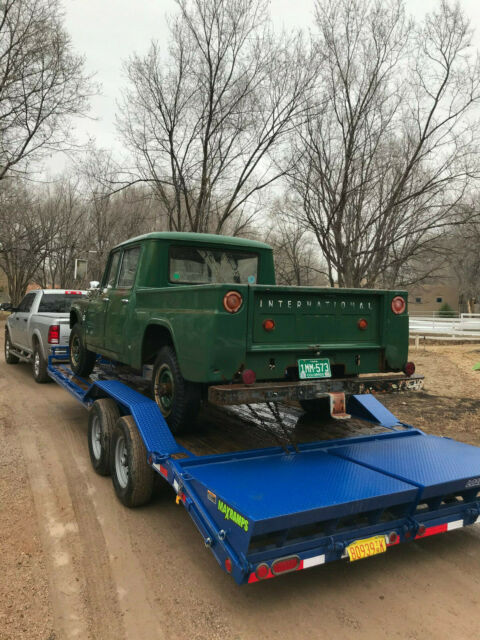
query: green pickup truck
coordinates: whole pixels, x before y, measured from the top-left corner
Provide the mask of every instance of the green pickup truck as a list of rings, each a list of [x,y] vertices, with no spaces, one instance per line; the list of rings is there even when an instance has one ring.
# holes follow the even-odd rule
[[[70,314],[70,358],[75,375],[88,376],[94,368],[97,354],[128,366],[140,373],[150,370],[152,394],[173,432],[178,433],[193,422],[203,399],[221,405],[274,401],[299,401],[306,411],[317,411],[326,399],[338,417],[345,414],[344,394],[361,393],[385,384],[398,388],[414,376],[414,364],[408,362],[408,322],[406,292],[400,291],[276,286],[272,248],[264,243],[239,238],[191,233],[156,232],[128,240],[111,251],[101,283],[87,297],[74,302]]]

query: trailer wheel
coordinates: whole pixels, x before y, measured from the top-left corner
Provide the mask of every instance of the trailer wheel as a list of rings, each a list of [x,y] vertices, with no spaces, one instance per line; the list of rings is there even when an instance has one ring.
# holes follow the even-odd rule
[[[90,458],[93,468],[99,475],[106,476],[110,475],[110,468],[111,458],[110,453],[112,432],[120,415],[117,405],[112,399],[99,399],[93,403],[89,413],[88,428],[88,443]]]
[[[45,383],[51,381],[47,373],[47,362],[43,355],[40,347],[37,341],[35,339],[33,347],[32,366],[34,380],[38,383]]]
[[[323,418],[328,418],[331,416],[330,411],[330,401],[328,397],[326,398],[318,398],[310,400],[300,400],[299,402],[303,410],[308,414],[314,415]]]
[[[170,346],[164,346],[159,352],[154,365],[152,379],[152,395],[170,428],[173,434],[178,435],[192,428],[195,422],[197,414],[200,408],[201,395],[200,390],[200,385],[186,380],[182,376],[174,348]]]
[[[7,364],[16,364],[19,362],[19,358],[11,353],[11,349],[12,345],[8,331],[6,331],[5,334],[5,342],[4,346],[5,360]]]
[[[147,452],[132,415],[120,417],[116,423],[113,431],[111,443],[111,471],[114,488],[117,496],[124,505],[131,508],[145,504],[151,499],[154,481],[154,472],[147,462]]]
[[[96,354],[85,347],[81,325],[77,323],[73,327],[70,334],[69,344],[70,352],[70,362],[72,370],[75,374],[84,377],[88,377],[94,368],[96,359]]]

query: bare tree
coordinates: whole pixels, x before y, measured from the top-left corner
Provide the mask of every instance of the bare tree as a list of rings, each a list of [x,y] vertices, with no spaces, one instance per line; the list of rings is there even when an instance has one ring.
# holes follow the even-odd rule
[[[406,17],[402,0],[316,0],[317,46],[324,56],[318,79],[320,101],[313,102],[306,123],[298,128],[292,147],[293,169],[288,172],[290,189],[296,196],[299,222],[314,233],[328,266],[330,283],[342,286],[370,286],[401,283],[406,273],[405,265],[428,251],[449,226],[464,219],[457,216],[472,179],[478,177],[479,125],[477,107],[480,101],[480,68],[477,54],[471,52],[471,29],[459,6],[442,0],[434,13],[427,15],[423,24],[415,24]]]
[[[271,223],[264,238],[273,248],[276,275],[278,284],[301,286],[326,286],[328,282],[325,267],[321,262],[320,252],[311,233],[299,225],[295,217],[295,212],[291,201],[286,197],[281,200],[277,199],[272,208]]]
[[[92,90],[90,82],[84,74],[83,59],[73,54],[70,41],[62,25],[62,17],[58,0],[4,0],[0,4],[0,181],[13,171],[19,171],[27,159],[37,157],[41,151],[63,149],[71,140],[71,133],[67,129],[67,121],[72,116],[85,114],[88,98]]]
[[[9,297],[12,303],[17,305],[25,293],[29,284],[33,281],[39,267],[46,256],[46,249],[48,242],[52,235],[52,220],[46,219],[39,214],[38,201],[20,182],[0,190],[0,267],[7,275]]]
[[[73,287],[75,258],[84,251],[85,239],[86,206],[83,198],[79,190],[78,178],[71,176],[65,176],[41,194],[38,208],[40,217],[44,222],[44,227],[49,230],[44,251],[44,257],[35,275],[36,282],[43,288],[57,287],[64,288]]]
[[[243,216],[241,224],[229,225],[235,229],[248,224],[258,205],[258,195],[284,172],[272,162],[272,155],[291,130],[294,121],[304,110],[314,71],[312,61],[307,59],[300,36],[274,38],[268,22],[266,0],[177,0],[179,14],[171,21],[169,49],[162,55],[159,43],[153,42],[146,57],[132,56],[126,67],[130,84],[118,122],[120,132],[134,155],[137,169],[137,180],[148,182],[167,213],[169,230],[181,230],[222,232],[231,218]]]

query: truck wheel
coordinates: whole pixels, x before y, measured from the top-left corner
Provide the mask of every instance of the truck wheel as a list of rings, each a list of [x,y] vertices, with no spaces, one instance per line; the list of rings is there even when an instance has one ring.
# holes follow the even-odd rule
[[[110,462],[113,484],[117,496],[124,505],[131,508],[145,504],[151,499],[154,481],[154,472],[147,462],[147,452],[143,441],[132,416],[128,415],[118,418],[113,431],[111,442],[111,455]]]
[[[299,400],[299,403],[304,411],[309,414],[324,418],[329,418],[331,414],[330,413],[330,401],[328,397],[326,398],[320,398],[309,400]]]
[[[5,347],[4,351],[5,355],[5,360],[7,364],[16,364],[19,362],[19,358],[11,353],[11,348],[12,346],[10,338],[9,333],[7,330],[5,333]]]
[[[164,346],[159,352],[154,365],[152,379],[152,394],[164,417],[174,435],[180,434],[192,427],[195,422],[200,406],[201,397],[199,385],[185,380],[181,374],[175,351],[172,346]]]
[[[110,453],[112,433],[116,423],[120,416],[118,408],[115,402],[111,399],[99,399],[93,403],[89,413],[88,428],[88,443],[90,459],[94,469],[99,475],[106,476],[110,475],[110,466],[111,458]]]
[[[70,352],[70,362],[72,370],[75,374],[84,377],[88,377],[94,368],[96,359],[96,354],[86,349],[83,338],[81,325],[77,323],[73,327],[70,334],[69,344]]]
[[[47,373],[47,362],[42,353],[39,345],[37,341],[35,340],[34,344],[32,362],[33,375],[34,379],[37,383],[47,383],[50,379]]]

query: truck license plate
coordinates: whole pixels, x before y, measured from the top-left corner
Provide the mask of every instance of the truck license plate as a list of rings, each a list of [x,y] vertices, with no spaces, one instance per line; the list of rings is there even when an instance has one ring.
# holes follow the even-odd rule
[[[298,360],[299,376],[300,380],[319,378],[327,378],[331,377],[331,371],[329,359],[302,359]]]
[[[350,561],[354,561],[366,558],[375,555],[386,552],[387,548],[386,545],[385,536],[376,536],[353,542],[346,548]]]

